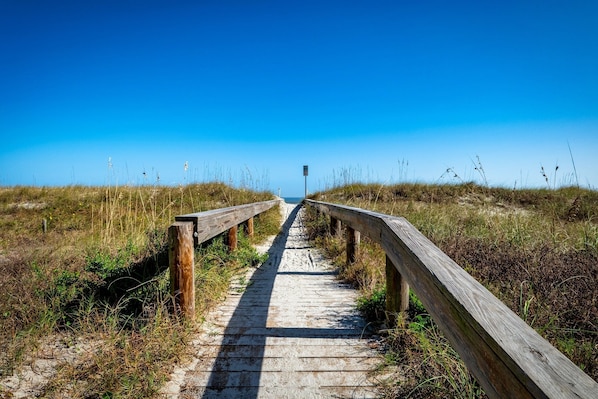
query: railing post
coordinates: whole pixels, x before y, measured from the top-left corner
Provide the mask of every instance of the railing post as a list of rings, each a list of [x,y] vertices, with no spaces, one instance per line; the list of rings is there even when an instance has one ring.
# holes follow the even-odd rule
[[[228,241],[227,239],[228,246],[230,251],[233,251],[237,249],[237,239],[238,227],[239,226],[235,225],[228,230]]]
[[[387,254],[386,259],[386,304],[387,318],[390,323],[392,328],[396,321],[396,314],[407,310],[409,306],[409,286],[405,279],[401,275]]]
[[[355,263],[357,259],[359,251],[360,237],[360,232],[355,230],[351,227],[347,225],[346,234],[346,252],[347,264]]]
[[[342,223],[340,219],[335,218],[331,216],[330,219],[330,235],[334,237],[340,235],[342,227]]]
[[[244,226],[245,233],[250,237],[254,235],[254,217],[251,217],[245,222],[243,226]]]
[[[181,313],[185,317],[189,319],[193,319],[195,314],[194,247],[193,222],[176,222],[168,228],[169,258],[170,277],[171,287],[171,293],[175,300],[176,311]]]

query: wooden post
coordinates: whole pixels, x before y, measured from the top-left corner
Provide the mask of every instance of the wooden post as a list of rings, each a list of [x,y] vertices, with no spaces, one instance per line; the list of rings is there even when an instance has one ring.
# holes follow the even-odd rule
[[[246,231],[247,236],[252,237],[254,234],[254,219],[255,218],[251,217],[244,223],[245,233]]]
[[[346,234],[346,258],[347,264],[351,264],[355,262],[357,258],[359,252],[360,236],[360,232],[355,230],[351,227],[347,225]]]
[[[44,218],[42,221],[42,232],[45,234],[47,231],[47,219]]]
[[[409,305],[409,286],[405,279],[401,275],[387,254],[386,259],[386,304],[387,318],[390,324],[389,327],[392,328],[396,322],[396,314],[407,310]]]
[[[193,226],[193,222],[176,222],[168,228],[169,257],[169,261],[171,288],[171,293],[175,300],[176,311],[181,313],[184,318],[193,319],[195,314],[195,299],[194,258],[194,247]]]
[[[332,236],[336,236],[340,235],[342,227],[341,219],[337,219],[333,217],[330,217],[330,233]]]
[[[238,227],[239,226],[235,225],[228,230],[228,241],[227,239],[228,246],[230,251],[233,251],[237,249],[237,239]]]

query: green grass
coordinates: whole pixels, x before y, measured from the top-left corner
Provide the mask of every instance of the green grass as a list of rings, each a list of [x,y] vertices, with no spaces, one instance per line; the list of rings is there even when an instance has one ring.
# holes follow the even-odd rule
[[[90,342],[94,350],[85,351],[78,361],[61,364],[42,392],[43,397],[56,397],[65,392],[71,397],[136,398],[155,396],[176,362],[184,358],[187,344],[195,326],[173,316],[167,269],[166,232],[175,215],[271,199],[271,193],[234,189],[218,182],[175,187],[152,186],[68,187],[48,188],[16,187],[0,189],[0,378],[10,375],[30,356],[34,355],[46,336],[55,336],[67,344]],[[255,236],[251,239],[241,234],[238,250],[230,255],[218,237],[196,253],[196,281],[197,319],[223,296],[231,278],[243,268],[257,265],[264,260],[252,249],[251,244],[279,231],[280,215],[276,208],[256,217]],[[47,224],[47,232],[41,231],[44,218]]]
[[[313,199],[348,205],[404,217],[529,324],[593,378],[598,381],[598,330],[595,322],[598,318],[598,238],[598,192],[571,187],[558,189],[516,190],[466,184],[452,185],[399,184],[390,186],[355,183],[314,194]],[[390,359],[401,359],[393,366],[400,368],[403,375],[389,384],[388,397],[483,397],[483,394],[434,324],[422,323],[422,313],[410,312],[387,337]],[[367,312],[372,313],[370,307],[379,302],[379,292],[384,288],[384,252],[366,237],[362,237],[361,257],[355,264],[345,267],[344,244],[341,239],[320,234],[328,230],[326,218],[313,219],[308,224],[317,243],[323,246],[338,266],[342,277],[352,282],[362,290]],[[412,345],[407,349],[403,346],[406,342]]]

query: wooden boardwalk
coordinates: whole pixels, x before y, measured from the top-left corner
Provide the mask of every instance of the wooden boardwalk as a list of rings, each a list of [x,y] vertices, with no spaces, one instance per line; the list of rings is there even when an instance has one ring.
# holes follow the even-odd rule
[[[203,333],[195,343],[198,352],[193,363],[185,369],[177,370],[179,384],[170,384],[165,393],[171,398],[373,398],[378,395],[369,374],[377,362],[376,352],[369,348],[365,322],[355,310],[356,291],[347,286],[339,283],[331,267],[307,241],[302,224],[302,208],[284,205],[287,216],[281,234],[277,236],[268,252],[270,257],[265,264],[234,283],[226,300],[203,324]]]

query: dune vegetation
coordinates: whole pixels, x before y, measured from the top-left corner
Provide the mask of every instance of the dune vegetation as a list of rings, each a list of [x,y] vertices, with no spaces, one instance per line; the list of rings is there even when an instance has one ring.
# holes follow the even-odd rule
[[[471,183],[454,185],[399,184],[387,185],[354,183],[340,186],[312,195],[315,200],[344,204],[391,215],[403,216],[538,332],[594,379],[598,380],[598,234],[598,192],[574,187],[538,189],[515,189],[492,188]],[[477,398],[485,395],[413,293],[410,297],[410,311],[391,326],[384,325],[385,281],[384,254],[380,247],[363,236],[358,262],[346,267],[343,239],[327,235],[328,223],[327,219],[312,212],[309,224],[311,238],[326,251],[339,267],[342,278],[351,282],[363,292],[358,305],[372,321],[381,325],[384,334],[385,360],[380,373],[387,397],[448,397]]]
[[[45,380],[34,387],[36,395],[51,398],[66,394],[70,397],[123,398],[155,397],[175,364],[183,359],[195,326],[173,315],[165,254],[166,232],[175,215],[271,199],[271,193],[234,189],[219,182],[172,187],[158,186],[59,187],[53,188],[13,187],[0,189],[0,397],[9,397],[16,371],[37,368],[37,374],[45,374]],[[598,379],[598,192],[575,187],[522,190],[495,188],[473,184],[443,185],[405,184],[385,185],[351,183],[312,195],[317,200],[345,204],[388,214],[403,216],[569,358],[594,379]],[[484,397],[484,393],[447,342],[415,295],[411,295],[410,311],[391,326],[384,325],[384,255],[381,249],[363,236],[358,262],[346,267],[342,240],[326,234],[329,222],[310,213],[309,234],[338,265],[343,279],[350,281],[363,292],[358,307],[382,330],[384,354],[379,376],[387,397]],[[250,244],[278,231],[281,216],[276,208],[259,217],[254,238],[240,237],[240,250],[229,254],[219,237],[198,249],[196,256],[196,306],[198,319],[222,297],[232,277],[240,270],[261,260]],[[50,366],[37,360],[53,358]]]
[[[176,215],[272,199],[271,193],[232,188],[220,182],[177,186],[39,187],[0,187],[0,397],[11,397],[11,391],[20,384],[31,384],[29,394],[44,397],[105,398],[138,398],[155,396],[176,363],[186,356],[185,349],[193,331],[193,325],[177,318],[170,310],[172,306],[168,277],[167,230]],[[256,219],[255,234],[252,238],[240,236],[238,251],[229,254],[220,237],[196,250],[196,306],[198,318],[220,298],[228,287],[230,278],[241,269],[255,264],[261,258],[250,244],[278,232],[281,214],[274,208]],[[19,381],[15,376],[24,370],[32,371]],[[41,381],[26,382],[33,375]]]

